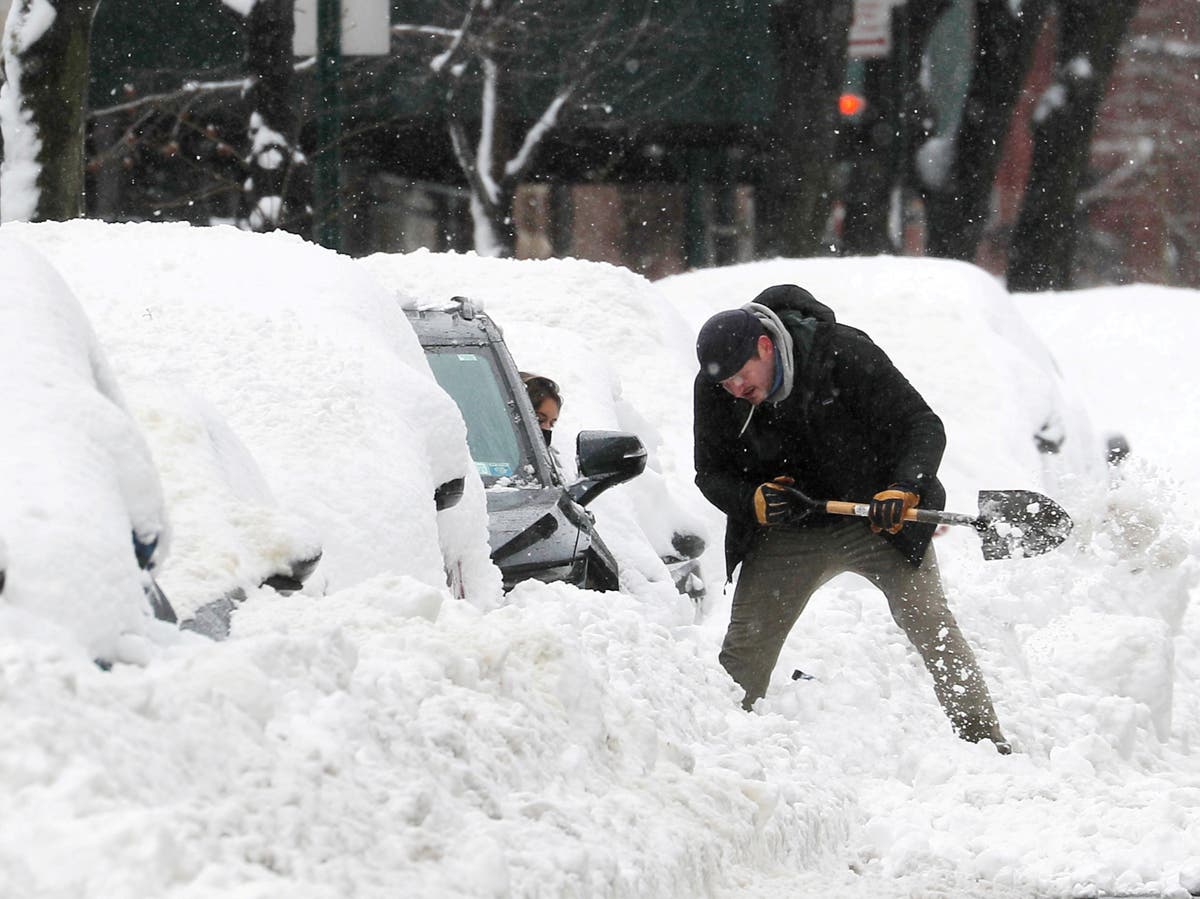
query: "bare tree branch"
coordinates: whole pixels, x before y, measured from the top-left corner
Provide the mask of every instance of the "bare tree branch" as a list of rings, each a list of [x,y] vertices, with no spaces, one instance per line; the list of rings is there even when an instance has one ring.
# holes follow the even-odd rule
[[[164,107],[176,102],[201,94],[226,92],[236,90],[242,94],[247,93],[254,85],[257,79],[253,76],[244,78],[209,81],[187,81],[175,90],[154,94],[143,95],[133,100],[111,106],[96,108],[88,112],[88,119],[93,120],[149,106],[157,106]],[[293,73],[302,73],[316,66],[316,57],[308,57],[293,65]]]
[[[87,114],[89,121],[130,111],[142,109],[148,106],[161,107],[172,104],[201,93],[215,93],[236,90],[244,94],[253,83],[253,79],[247,78],[207,82],[188,81],[176,90],[154,94],[145,95],[133,100],[111,106],[92,109]]]

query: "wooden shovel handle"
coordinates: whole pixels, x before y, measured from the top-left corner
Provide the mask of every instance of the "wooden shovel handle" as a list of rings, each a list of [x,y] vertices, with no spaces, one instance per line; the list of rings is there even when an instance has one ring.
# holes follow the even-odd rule
[[[843,501],[828,501],[824,503],[824,511],[830,514],[861,517],[867,517],[869,508],[868,504]]]
[[[959,514],[914,508],[907,511],[903,517],[904,521],[910,521],[937,524],[953,524],[978,526],[979,521],[975,517]],[[842,516],[868,517],[869,504],[844,501],[828,501],[823,504],[825,512]]]

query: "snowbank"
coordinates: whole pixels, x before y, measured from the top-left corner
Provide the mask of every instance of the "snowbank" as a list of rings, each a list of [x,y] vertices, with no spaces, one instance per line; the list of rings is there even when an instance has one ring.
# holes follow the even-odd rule
[[[164,553],[168,542],[161,486],[147,445],[126,408],[124,398],[88,320],[67,285],[44,259],[22,243],[2,236],[0,248],[0,358],[4,359],[3,385],[0,389],[0,414],[5,436],[0,443],[0,537],[5,545],[5,576],[0,606],[0,641],[18,640],[33,633],[83,648],[89,657],[108,660],[138,658],[145,637],[164,635],[152,619],[134,549],[134,534],[146,545],[158,541]]]
[[[1184,485],[1200,484],[1200,459],[1194,449],[1200,441],[1200,422],[1190,411],[1200,407],[1200,383],[1176,366],[1190,364],[1200,319],[1194,291],[1142,285],[1091,289],[1065,293],[1019,294],[1013,298],[1022,313],[1053,348],[1069,380],[1090,387],[1086,402],[1095,424],[1105,434],[1122,433],[1129,439],[1133,452],[1163,466]]]
[[[1192,600],[1199,570],[1197,529],[1153,459],[1153,433],[1144,431],[1145,452],[1117,474],[1099,465],[1069,391],[995,282],[968,266],[890,259],[761,264],[650,283],[610,267],[573,261],[497,263],[447,255],[352,263],[288,240],[184,229],[78,224],[21,228],[71,277],[120,376],[193,391],[218,411],[251,453],[281,510],[317,524],[332,559],[326,596],[253,594],[228,642],[184,641],[135,666],[101,672],[77,651],[17,638],[0,640],[0,786],[0,894],[50,896],[644,896],[785,897],[1158,895],[1180,899],[1200,882],[1200,614]],[[716,660],[729,602],[715,584],[707,617],[694,623],[645,573],[608,596],[528,581],[492,609],[453,600],[437,578],[435,541],[484,547],[481,495],[462,528],[432,514],[426,491],[466,456],[462,436],[435,438],[454,416],[414,398],[429,381],[395,297],[479,293],[505,329],[520,364],[560,379],[568,395],[561,429],[612,423],[657,436],[656,459],[671,501],[720,532],[720,520],[690,494],[691,343],[701,320],[777,281],[799,281],[877,339],[945,417],[952,441],[946,472],[954,500],[969,505],[978,486],[1061,489],[1077,522],[1071,541],[1052,555],[986,564],[971,533],[936,538],[952,603],[992,688],[1014,755],[957,741],[934,699],[926,672],[872,588],[847,577],[819,591],[785,647],[769,694],[751,715]],[[421,499],[404,506],[372,433],[400,446]],[[1056,409],[1066,441],[1054,460],[1037,454],[1033,435]],[[429,461],[388,409],[398,400],[444,458]],[[1152,357],[1157,333],[1125,329],[1131,357]],[[630,498],[622,508],[645,535],[653,517]],[[1128,394],[1156,391],[1156,380],[1131,373]]]
[[[130,402],[154,452],[154,459],[162,478],[175,539],[157,580],[182,621],[190,619],[201,609],[222,597],[242,597],[275,575],[291,576],[308,561],[320,558],[323,549],[316,528],[297,514],[289,514],[279,507],[253,455],[219,411],[202,396],[181,385],[131,378]]]
[[[60,268],[92,318],[124,382],[158,384],[199,394],[218,411],[253,455],[279,508],[308,525],[324,553],[308,589],[332,591],[384,572],[406,573],[429,585],[445,585],[446,559],[461,560],[469,593],[482,605],[495,604],[500,576],[486,555],[486,513],[478,480],[470,477],[467,494],[458,506],[437,516],[431,499],[436,486],[474,471],[465,448],[465,429],[456,408],[434,382],[417,341],[399,309],[372,278],[348,260],[287,234],[253,235],[225,227],[197,229],[181,224],[110,225],[78,220],[70,223],[8,224],[4,229],[38,246]],[[239,566],[238,556],[275,557],[275,548],[261,545],[279,530],[244,530],[216,564]],[[193,540],[210,539],[223,524],[197,524]],[[226,583],[218,576],[214,585],[186,586],[189,595],[210,592]],[[177,584],[183,573],[170,571]]]

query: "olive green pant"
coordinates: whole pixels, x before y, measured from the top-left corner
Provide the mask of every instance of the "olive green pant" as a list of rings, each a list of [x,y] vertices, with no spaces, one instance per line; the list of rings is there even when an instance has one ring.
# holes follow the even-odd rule
[[[921,656],[933,679],[934,692],[958,735],[967,741],[1003,740],[986,683],[946,601],[933,546],[929,547],[919,568],[910,564],[899,552],[858,520],[849,520],[824,527],[801,529],[774,528],[760,530],[745,561],[735,591],[729,625],[720,654],[720,663],[746,692],[743,704],[748,710],[765,693],[786,638],[814,592],[834,576],[847,572],[862,575],[878,587],[887,599],[892,616]]]

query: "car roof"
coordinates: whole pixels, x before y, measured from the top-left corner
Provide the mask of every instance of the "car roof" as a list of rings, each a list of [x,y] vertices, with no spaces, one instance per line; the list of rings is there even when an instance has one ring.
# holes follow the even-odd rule
[[[481,310],[478,304],[464,297],[454,297],[444,303],[435,306],[405,307],[404,312],[423,346],[482,345],[503,341],[501,329]]]

